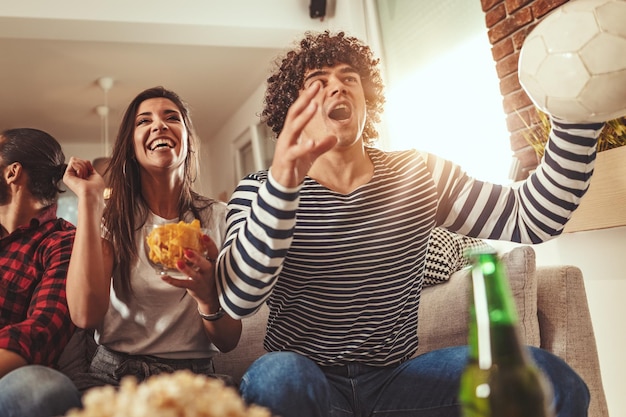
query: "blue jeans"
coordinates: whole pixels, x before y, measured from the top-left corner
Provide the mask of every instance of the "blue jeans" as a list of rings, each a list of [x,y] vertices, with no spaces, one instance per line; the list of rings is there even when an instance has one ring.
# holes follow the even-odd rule
[[[302,355],[290,352],[274,352],[266,354],[253,363],[243,376],[240,387],[241,393],[246,402],[259,404],[268,408],[275,414],[284,417],[449,417],[460,415],[458,396],[460,375],[464,368],[468,352],[466,346],[441,349],[427,353],[405,362],[396,367],[377,368],[356,363],[341,367],[321,367]],[[564,361],[547,351],[531,347],[530,351],[535,361],[553,384],[555,395],[555,406],[558,417],[586,417],[590,398],[586,384]]]
[[[28,365],[13,370],[0,379],[0,417],[48,417],[65,415],[72,408],[78,408],[82,407],[80,394],[69,378],[60,372],[48,367],[37,365]]]

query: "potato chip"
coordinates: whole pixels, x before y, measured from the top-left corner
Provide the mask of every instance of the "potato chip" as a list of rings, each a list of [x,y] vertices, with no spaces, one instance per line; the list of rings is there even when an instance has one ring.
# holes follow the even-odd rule
[[[195,219],[190,223],[186,223],[182,221],[177,223],[165,224],[153,228],[146,238],[146,242],[149,248],[148,256],[152,262],[163,265],[165,268],[176,269],[176,262],[184,258],[184,249],[192,249],[202,253],[207,249],[202,246],[202,231],[199,220]]]

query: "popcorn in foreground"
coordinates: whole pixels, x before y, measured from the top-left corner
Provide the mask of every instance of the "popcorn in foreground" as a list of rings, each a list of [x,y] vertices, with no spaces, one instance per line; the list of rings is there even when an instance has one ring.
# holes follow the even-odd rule
[[[93,388],[86,392],[83,398],[84,410],[71,410],[65,417],[271,417],[271,413],[265,408],[255,405],[247,406],[234,388],[228,387],[220,380],[186,371],[178,371],[173,373],[154,375],[139,385],[133,377],[126,377],[121,382],[119,390],[109,386]]]

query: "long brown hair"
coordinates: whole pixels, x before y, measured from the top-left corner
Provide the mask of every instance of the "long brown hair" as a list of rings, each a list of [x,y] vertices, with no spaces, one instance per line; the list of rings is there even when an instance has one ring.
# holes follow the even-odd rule
[[[134,144],[135,120],[140,103],[153,98],[166,98],[173,102],[178,108],[182,115],[184,123],[188,131],[188,151],[184,164],[184,178],[178,206],[179,218],[183,218],[185,213],[192,211],[194,218],[200,218],[199,211],[213,204],[213,200],[200,196],[191,188],[198,174],[198,139],[191,120],[189,107],[176,93],[159,86],[145,90],[137,95],[128,106],[122,119],[113,149],[110,163],[105,173],[109,178],[111,192],[103,214],[103,223],[113,244],[116,268],[124,286],[130,289],[130,273],[131,267],[138,257],[135,233],[144,225],[148,215],[149,209],[141,191],[141,182],[138,163],[136,159]]]

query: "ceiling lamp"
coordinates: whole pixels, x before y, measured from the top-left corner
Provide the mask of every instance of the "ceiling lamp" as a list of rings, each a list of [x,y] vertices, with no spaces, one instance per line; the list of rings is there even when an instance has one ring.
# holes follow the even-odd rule
[[[109,117],[110,109],[108,103],[108,91],[113,87],[113,79],[110,77],[102,77],[97,80],[97,83],[103,91],[104,95],[104,104],[100,105],[95,108],[96,113],[100,116],[101,122],[101,141],[103,145],[103,157],[95,158],[92,162],[94,168],[104,179],[106,187],[104,191],[104,198],[108,199],[111,193],[111,189],[109,183],[109,175],[104,175],[110,162],[111,148],[109,141]]]
[[[104,95],[104,104],[96,107],[96,113],[100,116],[102,129],[101,134],[101,141],[103,145],[104,155],[108,157],[110,154],[109,131],[109,114],[110,110],[108,104],[108,92],[112,87],[114,82],[111,77],[102,77],[97,80],[97,83],[103,91]]]

